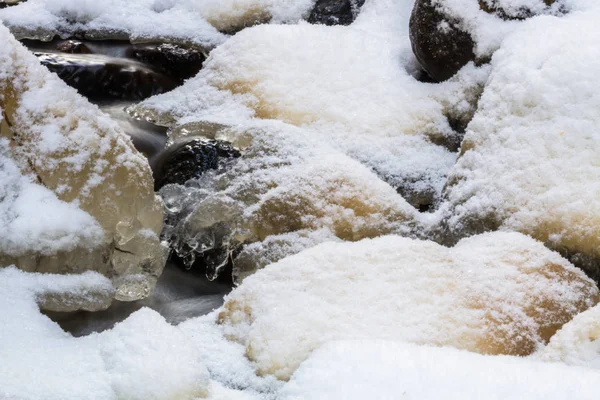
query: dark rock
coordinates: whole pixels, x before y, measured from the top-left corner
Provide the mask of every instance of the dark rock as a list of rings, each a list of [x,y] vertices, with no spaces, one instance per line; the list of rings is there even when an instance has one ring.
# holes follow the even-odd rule
[[[198,49],[188,48],[172,44],[144,44],[142,45],[134,45],[133,50],[134,57],[142,62],[151,65],[164,73],[181,81],[194,76],[199,72],[206,57],[203,51]]]
[[[413,9],[410,21],[410,38],[414,54],[421,65],[430,77],[439,82],[448,79],[469,62],[475,60],[474,47],[474,42],[470,34],[461,29],[457,20],[449,17],[434,4],[432,0],[417,0]]]
[[[150,162],[154,173],[155,183],[155,191],[168,184],[183,184],[191,179],[200,177],[205,172],[211,169],[216,169],[220,166],[219,161],[223,159],[237,158],[242,154],[227,142],[217,140],[195,139],[188,142],[177,143],[169,147],[155,159]]]
[[[60,41],[55,45],[56,50],[62,52],[72,54],[91,54],[92,52],[87,45],[80,41],[76,40],[63,40],[65,41]]]
[[[35,54],[43,65],[56,74],[69,85],[77,89],[79,93],[91,99],[109,99],[142,100],[151,96],[172,90],[177,86],[177,82],[173,79],[136,61],[94,54],[41,53],[37,52]]]
[[[308,19],[308,23],[330,25],[348,25],[352,23],[366,0],[317,0],[317,1]]]

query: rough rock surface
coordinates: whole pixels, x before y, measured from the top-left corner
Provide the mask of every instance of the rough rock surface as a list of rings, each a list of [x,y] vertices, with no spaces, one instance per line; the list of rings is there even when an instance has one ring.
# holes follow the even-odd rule
[[[575,315],[598,303],[600,294],[594,283],[570,263],[538,242],[522,234],[497,232],[466,238],[453,248],[447,248],[431,242],[391,236],[353,243],[325,243],[270,265],[249,277],[227,297],[219,318],[227,336],[245,345],[247,357],[256,362],[259,374],[271,374],[286,380],[312,351],[327,341],[346,339],[382,339],[454,347],[484,354],[528,355],[532,353]]]
[[[348,25],[352,23],[356,17],[365,0],[317,0],[317,1],[307,21],[311,23],[330,25]]]
[[[153,287],[164,266],[164,250],[157,239],[162,227],[162,208],[160,200],[154,194],[151,172],[143,156],[134,149],[131,142],[115,123],[39,64],[38,60],[11,36],[7,29],[0,27],[0,107],[2,112],[0,134],[9,147],[2,154],[5,163],[14,163],[14,173],[34,191],[47,191],[44,198],[2,196],[2,218],[12,241],[2,244],[0,251],[0,265],[5,266],[13,264],[26,271],[71,273],[94,270],[112,279],[118,300],[131,300],[145,297]],[[46,221],[45,230],[38,231],[22,223],[24,217],[38,216]],[[72,215],[86,216],[86,223],[72,222]],[[64,209],[51,208],[49,201],[59,202]],[[45,207],[57,214],[48,216]],[[70,223],[67,230],[62,226]]]
[[[138,44],[133,46],[133,53],[138,60],[151,65],[157,68],[164,73],[180,80],[180,82],[193,76],[201,69],[206,56],[200,49],[188,48],[172,44],[164,43],[162,44]]]

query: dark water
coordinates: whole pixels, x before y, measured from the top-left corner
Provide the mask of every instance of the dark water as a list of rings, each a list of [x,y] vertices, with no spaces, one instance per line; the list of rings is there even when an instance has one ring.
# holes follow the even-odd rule
[[[223,304],[223,298],[231,289],[230,285],[217,282],[210,282],[203,275],[191,273],[180,269],[172,264],[168,264],[163,273],[153,294],[149,297],[143,300],[132,302],[122,302],[116,301],[106,310],[98,312],[92,312],[80,311],[68,313],[49,312],[45,313],[66,331],[76,336],[82,336],[110,329],[117,323],[126,319],[129,315],[143,307],[148,307],[160,313],[169,323],[177,324],[191,318],[207,314]]]

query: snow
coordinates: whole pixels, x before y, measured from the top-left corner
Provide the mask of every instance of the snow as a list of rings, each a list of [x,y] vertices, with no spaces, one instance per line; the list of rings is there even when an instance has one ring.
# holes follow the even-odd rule
[[[539,354],[540,359],[547,361],[562,362],[569,365],[583,366],[591,368],[600,369],[600,306],[596,306],[576,316],[573,320],[566,324],[553,336],[548,345]]]
[[[245,345],[247,356],[255,362],[259,374],[272,374],[281,379],[288,379],[296,369],[319,345],[332,340],[373,338],[454,347],[485,354],[528,355],[546,342],[554,332],[575,315],[600,301],[600,294],[592,281],[556,253],[549,251],[540,243],[521,234],[496,232],[464,239],[452,249],[431,242],[391,236],[351,243],[324,243],[271,265],[249,277],[228,296],[219,317],[226,336]]]
[[[595,56],[600,33],[597,26],[600,9],[597,4],[585,12],[574,12],[561,18],[546,16],[529,20],[504,41],[502,48],[495,53],[492,62],[492,71],[479,104],[478,110],[468,128],[462,147],[462,154],[450,174],[446,197],[449,203],[443,208],[453,235],[464,236],[483,229],[515,230],[526,233],[559,250],[593,260],[600,256],[600,180],[599,114],[600,96],[596,88],[600,82],[597,72],[600,67],[600,59]],[[579,38],[574,46],[573,37]]]
[[[181,248],[240,250],[234,271],[241,283],[218,312],[174,326],[150,309],[141,309],[110,330],[80,338],[71,337],[38,310],[46,304],[88,309],[108,306],[114,295],[113,282],[95,273],[68,276],[28,274],[11,267],[0,269],[0,399],[275,399],[390,398],[595,399],[600,381],[599,291],[590,279],[544,245],[597,262],[600,257],[600,208],[598,59],[598,0],[564,0],[547,9],[540,0],[499,0],[492,2],[514,17],[525,7],[540,16],[521,21],[506,21],[482,11],[475,0],[444,0],[444,6],[474,37],[479,58],[493,57],[490,66],[466,65],[453,79],[437,85],[416,81],[420,69],[410,50],[408,23],[413,0],[368,0],[351,27],[312,26],[302,22],[314,0],[147,0],[117,1],[30,0],[22,5],[0,10],[0,18],[19,36],[69,35],[84,29],[91,36],[179,42],[213,49],[200,74],[175,91],[149,99],[132,111],[170,127],[172,141],[199,134],[232,142],[245,156],[185,186],[166,186],[162,192]],[[17,149],[0,139],[0,252],[16,258],[31,251],[47,254],[96,247],[103,241],[122,240],[118,272],[135,279],[129,250],[139,250],[147,262],[155,256],[160,221],[145,214],[129,227],[116,212],[140,205],[131,199],[147,198],[150,209],[160,209],[150,185],[136,186],[150,171],[114,122],[50,75],[0,26],[0,90],[2,106],[26,144]],[[491,228],[503,231],[464,238],[453,249],[411,237],[436,236],[447,228],[450,242]],[[450,122],[470,120],[460,155],[450,149],[460,138]],[[119,206],[93,199],[110,197],[117,187]],[[419,213],[413,206],[439,205],[436,213]],[[231,37],[224,34],[264,21],[275,23],[246,29]],[[106,233],[107,219],[119,231]],[[43,172],[41,186],[32,171]],[[54,259],[54,268],[68,265]]]
[[[80,338],[74,338],[60,329],[57,325],[41,314],[36,305],[36,297],[51,292],[78,294],[88,291],[112,289],[110,281],[96,273],[88,272],[82,275],[61,275],[24,273],[14,268],[0,269],[0,313],[2,317],[0,356],[0,396],[4,399],[52,400],[87,399],[145,399],[192,399],[205,396],[209,389],[208,372],[202,363],[198,353],[189,351],[190,345],[185,335],[176,328],[166,323],[160,315],[148,309],[143,309],[135,313],[112,330]]]
[[[580,400],[597,398],[597,388],[600,383],[600,372],[583,368],[575,368],[557,364],[546,364],[522,358],[502,356],[489,357],[448,348],[436,348],[384,341],[345,341],[328,343],[315,352],[296,372],[281,394],[281,400],[323,400],[336,399],[355,400],[380,399],[435,400],[441,399],[452,400],[475,399],[504,400],[508,399],[555,400],[573,399]]]

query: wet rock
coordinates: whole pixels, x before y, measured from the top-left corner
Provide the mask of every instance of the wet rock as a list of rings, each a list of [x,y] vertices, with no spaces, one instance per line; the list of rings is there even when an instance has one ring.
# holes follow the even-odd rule
[[[168,184],[183,184],[191,179],[200,177],[205,172],[211,169],[218,169],[220,159],[238,158],[241,154],[232,145],[226,142],[218,140],[195,139],[187,142],[177,143],[171,146],[151,163],[153,168],[155,181],[155,191]]]
[[[40,52],[36,52],[39,61],[51,71],[56,73],[67,84],[77,89],[79,93],[91,99],[113,98],[117,99],[140,100],[174,89],[178,84],[175,80],[155,70],[135,61],[95,54],[75,54]]]
[[[181,81],[194,76],[199,72],[206,57],[205,53],[201,49],[187,48],[172,44],[144,44],[142,45],[134,45],[133,52],[136,58],[140,61],[153,66],[162,72]]]
[[[475,44],[470,34],[460,27],[457,20],[446,15],[433,0],[419,0],[415,3],[410,20],[410,38],[414,54],[423,68],[432,79],[439,82],[448,79],[469,62],[475,60],[474,48]]]
[[[66,40],[60,42],[56,44],[56,50],[66,53],[75,54],[89,54],[93,52],[83,42],[76,40]]]
[[[314,24],[335,25],[348,25],[352,23],[358,14],[365,0],[317,0],[317,1],[307,21]]]

